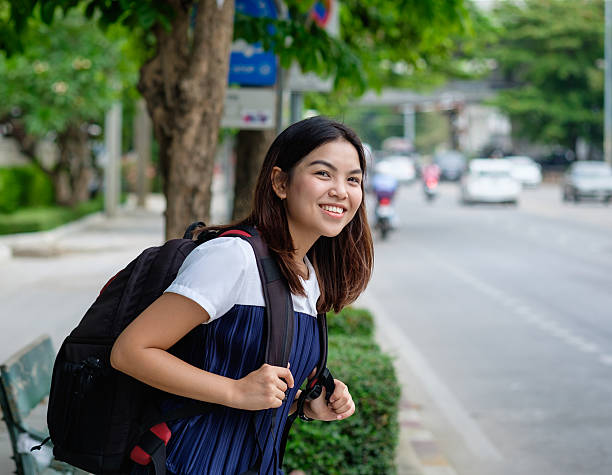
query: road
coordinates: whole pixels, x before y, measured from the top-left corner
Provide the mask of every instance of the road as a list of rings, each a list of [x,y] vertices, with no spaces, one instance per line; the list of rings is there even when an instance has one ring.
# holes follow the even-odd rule
[[[562,204],[557,185],[545,185],[535,190],[524,190],[518,207],[499,205],[461,206],[457,185],[444,183],[435,203],[427,204],[418,185],[403,188],[396,202],[401,226],[387,241],[376,240],[374,277],[363,299],[393,330],[386,335],[395,343],[397,359],[411,377],[407,390],[413,399],[422,401],[424,415],[448,459],[460,475],[566,475],[609,475],[612,471],[612,259],[612,207],[596,203]]]

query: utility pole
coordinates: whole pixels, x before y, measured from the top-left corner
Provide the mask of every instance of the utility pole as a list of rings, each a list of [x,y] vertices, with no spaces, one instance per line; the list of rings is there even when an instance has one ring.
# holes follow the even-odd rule
[[[134,139],[137,156],[137,205],[140,209],[146,207],[146,198],[150,191],[149,180],[147,173],[151,158],[152,126],[144,100],[140,99],[137,103],[137,111],[134,123]]]
[[[121,103],[114,103],[106,115],[104,135],[105,134],[106,159],[104,180],[105,188],[105,211],[108,217],[112,217],[116,215],[119,202],[120,188],[120,168],[121,146],[121,116],[122,110]]]
[[[604,113],[604,158],[607,163],[612,165],[612,0],[605,0],[605,42],[604,46],[605,58],[605,76]]]
[[[415,109],[414,105],[410,104],[405,104],[402,109],[404,126],[404,138],[410,142],[411,149],[414,149],[415,140],[416,136],[415,117]]]

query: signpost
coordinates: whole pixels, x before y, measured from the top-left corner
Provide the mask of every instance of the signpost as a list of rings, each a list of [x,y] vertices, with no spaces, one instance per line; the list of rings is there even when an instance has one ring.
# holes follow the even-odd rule
[[[228,88],[226,92],[226,96],[224,108],[224,112],[221,124],[222,127],[245,129],[269,129],[275,127],[276,115],[276,106],[275,108],[276,95],[274,89],[270,88]]]

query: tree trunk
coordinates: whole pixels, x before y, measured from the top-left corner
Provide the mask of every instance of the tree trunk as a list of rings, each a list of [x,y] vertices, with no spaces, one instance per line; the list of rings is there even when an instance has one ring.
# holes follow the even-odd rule
[[[236,145],[236,165],[233,209],[232,216],[232,220],[236,220],[244,218],[248,215],[251,210],[253,197],[257,179],[267,151],[275,136],[275,130],[240,130],[237,136]]]
[[[56,195],[56,203],[72,207],[89,199],[89,185],[93,175],[91,159],[91,151],[89,145],[87,132],[78,125],[71,125],[56,137],[59,150],[59,158],[51,173]]]
[[[154,29],[157,41],[157,54],[141,68],[138,88],[145,98],[159,146],[161,168],[167,205],[165,214],[166,222],[166,239],[182,236],[185,227],[193,221],[209,219],[213,165],[226,89],[230,50],[233,31],[234,0],[200,0],[197,5],[197,15],[192,23],[190,2],[169,0],[175,12],[170,31],[159,25]]]
[[[38,158],[36,152],[36,140],[35,136],[28,134],[24,125],[21,121],[9,120],[4,123],[10,124],[10,135],[18,142],[21,153],[46,173],[53,183],[56,203],[63,206],[74,206],[89,199],[89,185],[93,175],[91,150],[87,132],[80,126],[83,124],[71,124],[66,129],[58,134],[56,142],[59,152],[58,161],[51,167],[45,166]]]

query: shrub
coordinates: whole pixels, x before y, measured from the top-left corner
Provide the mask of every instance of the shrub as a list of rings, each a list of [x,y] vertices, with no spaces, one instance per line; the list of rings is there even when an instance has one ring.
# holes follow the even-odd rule
[[[0,168],[0,213],[12,213],[21,208],[35,206],[47,206],[53,204],[54,200],[54,195],[53,184],[47,175],[37,167],[33,165],[27,166]]]
[[[382,353],[370,336],[356,336],[330,335],[328,365],[337,377],[348,385],[356,405],[356,413],[351,417],[341,422],[305,422],[297,420],[292,429],[286,451],[284,466],[286,474],[295,469],[302,469],[310,475],[320,474],[341,475],[391,474],[396,472],[394,460],[399,431],[398,412],[400,390],[390,357]]]
[[[21,188],[18,183],[14,168],[0,168],[0,213],[11,213],[18,209],[19,207],[21,195]]]
[[[347,307],[337,314],[331,312],[327,313],[328,331],[330,335],[368,336],[372,338],[374,330],[374,320],[372,315],[368,310],[351,307]]]
[[[29,207],[34,207],[49,206],[55,203],[55,196],[53,183],[47,174],[37,167],[33,166],[27,168],[29,176],[27,185],[24,191],[24,198],[23,205]]]

